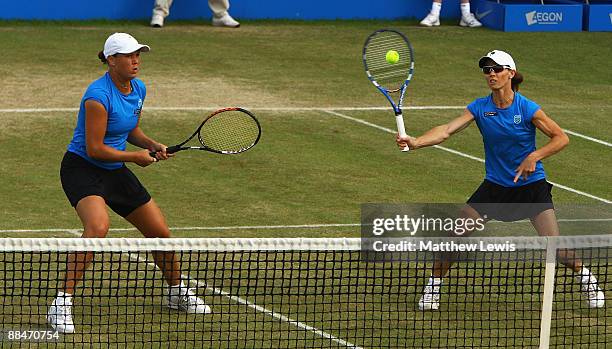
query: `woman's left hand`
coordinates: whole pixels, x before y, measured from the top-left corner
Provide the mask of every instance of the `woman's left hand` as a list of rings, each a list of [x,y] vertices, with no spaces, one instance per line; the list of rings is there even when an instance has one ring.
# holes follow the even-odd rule
[[[174,154],[168,153],[166,152],[167,146],[163,144],[159,143],[156,143],[153,147],[153,149],[149,149],[150,151],[155,152],[155,157],[159,160],[166,160],[174,156]]]
[[[536,157],[532,153],[525,158],[519,166],[515,169],[516,175],[514,179],[515,184],[520,178],[522,175],[523,180],[527,180],[528,176],[535,172],[537,161]]]

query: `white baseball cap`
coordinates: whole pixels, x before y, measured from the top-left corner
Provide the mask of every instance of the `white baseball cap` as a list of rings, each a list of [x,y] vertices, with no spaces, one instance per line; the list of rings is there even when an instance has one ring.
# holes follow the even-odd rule
[[[498,50],[494,50],[489,52],[484,56],[480,58],[479,63],[479,67],[482,68],[485,64],[486,59],[492,59],[495,63],[499,65],[510,69],[516,71],[516,65],[511,55],[503,51]]]
[[[128,54],[140,50],[143,52],[147,52],[150,51],[150,47],[146,45],[139,44],[137,40],[129,34],[125,33],[114,33],[108,37],[104,45],[103,55],[107,58],[118,53],[123,54]]]

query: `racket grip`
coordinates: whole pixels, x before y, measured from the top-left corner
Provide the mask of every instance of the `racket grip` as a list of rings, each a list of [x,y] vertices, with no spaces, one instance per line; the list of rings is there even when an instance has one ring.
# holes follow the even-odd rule
[[[166,153],[169,154],[175,153],[182,149],[177,145],[174,146],[168,147],[166,149]],[[151,157],[155,157],[156,152],[151,152],[149,153]]]
[[[401,137],[405,137],[407,136],[404,123],[403,117],[404,116],[400,113],[396,115],[396,120],[397,128],[398,132]],[[407,152],[410,150],[408,146],[406,146],[402,149],[400,150],[403,152]]]
[[[178,152],[180,149],[181,151],[181,147],[177,145],[173,146],[166,148],[166,153],[170,154]]]

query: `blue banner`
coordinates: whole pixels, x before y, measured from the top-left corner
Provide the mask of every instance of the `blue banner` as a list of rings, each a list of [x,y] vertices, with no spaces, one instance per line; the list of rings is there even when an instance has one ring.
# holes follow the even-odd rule
[[[523,31],[527,32],[548,31],[567,32],[582,31],[582,15],[583,7],[579,4],[573,5],[515,5],[506,7],[506,17],[507,21],[505,27],[507,31]]]
[[[476,2],[475,13],[484,25],[491,28],[505,31],[516,32],[535,32],[550,31],[567,32],[582,31],[583,11],[583,5],[575,2],[559,0],[555,1],[548,1],[545,5],[524,1],[500,2],[489,0],[480,0]]]
[[[479,0],[475,2],[474,10],[474,14],[479,21],[486,27],[498,30],[504,30],[505,16],[505,5],[496,2],[485,0]]]
[[[592,2],[588,5],[584,5],[584,30],[593,31],[612,31],[612,1],[609,1],[607,4],[602,2]]]
[[[301,0],[297,1],[277,0],[230,0],[230,14],[237,19],[293,19],[298,20],[371,19],[421,19],[427,15],[432,5],[431,0],[385,0],[381,1],[363,0]],[[0,19],[51,20],[123,19],[150,19],[155,0],[117,0],[97,1],[75,0],[30,0],[26,2],[2,0]],[[173,3],[168,20],[209,19],[212,14],[206,0],[178,0]],[[459,0],[445,0],[441,14],[441,18],[460,18]]]

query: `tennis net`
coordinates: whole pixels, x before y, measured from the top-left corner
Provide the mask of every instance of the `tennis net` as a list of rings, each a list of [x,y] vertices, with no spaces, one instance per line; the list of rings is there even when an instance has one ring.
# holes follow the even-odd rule
[[[480,246],[511,245],[510,251],[483,251],[462,253],[443,280],[439,290],[438,310],[419,310],[419,302],[426,288],[434,262],[440,254],[425,250],[410,251],[376,261],[369,261],[363,251],[364,242],[359,239],[48,239],[0,238],[0,347],[51,348],[92,347],[135,348],[449,348],[604,348],[612,343],[612,308],[609,301],[592,308],[578,274],[558,262],[560,250],[569,249],[576,252],[597,280],[597,287],[609,296],[612,286],[612,235],[599,236],[460,239],[461,243],[476,243]],[[163,273],[155,266],[151,251],[173,251],[180,262],[183,282],[213,310],[210,314],[193,314],[168,308],[163,302],[167,294]],[[48,311],[63,284],[69,255],[76,251],[94,251],[93,261],[72,295],[71,312],[75,333],[57,333],[47,322]],[[417,243],[425,239],[410,239]]]

